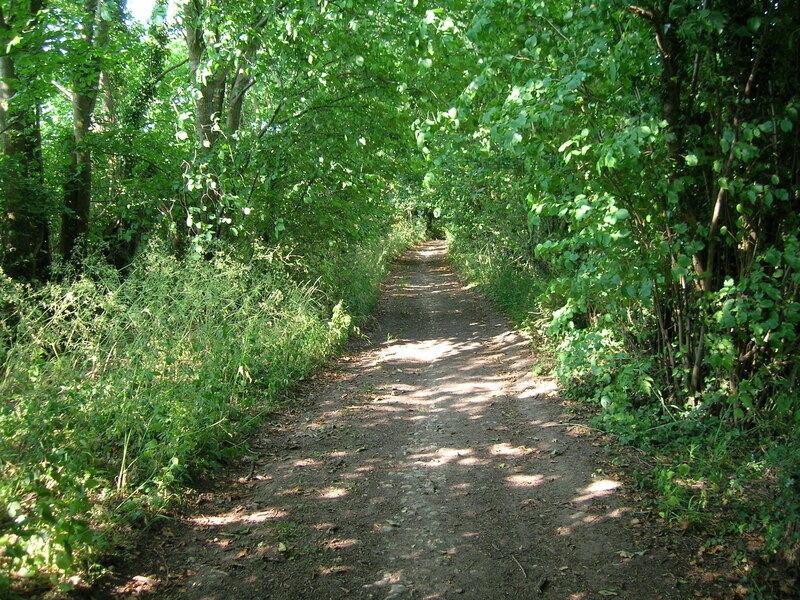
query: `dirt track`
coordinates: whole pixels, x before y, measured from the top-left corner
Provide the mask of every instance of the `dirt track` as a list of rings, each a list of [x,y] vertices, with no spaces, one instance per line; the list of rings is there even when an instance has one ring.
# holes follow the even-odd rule
[[[532,377],[528,342],[517,334],[476,291],[463,286],[448,268],[442,242],[429,242],[406,253],[395,265],[386,285],[369,343],[363,341],[307,387],[303,401],[291,412],[280,414],[252,441],[251,452],[238,468],[217,479],[181,518],[156,531],[113,583],[87,591],[85,598],[138,596],[200,600],[299,599],[303,598],[450,599],[535,598],[582,600],[608,598],[651,599],[692,597],[696,590],[685,542],[662,534],[609,468],[609,457],[601,440],[567,415],[551,379]]]

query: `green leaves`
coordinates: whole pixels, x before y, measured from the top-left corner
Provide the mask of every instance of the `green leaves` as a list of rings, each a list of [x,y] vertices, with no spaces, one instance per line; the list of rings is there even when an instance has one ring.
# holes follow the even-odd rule
[[[614,225],[622,221],[626,220],[629,216],[629,212],[626,208],[621,208],[613,211],[608,214],[604,217],[604,221],[609,224]]]
[[[580,8],[539,4],[526,6],[482,2],[468,32],[469,48],[478,54],[464,86],[457,139],[447,143],[428,132],[425,142],[436,167],[447,166],[451,172],[431,180],[453,186],[440,194],[443,202],[453,205],[452,233],[476,243],[496,244],[516,260],[547,265],[553,275],[550,296],[561,299],[548,309],[569,370],[594,374],[606,354],[575,347],[596,335],[651,363],[650,377],[679,398],[683,393],[681,367],[691,371],[696,356],[711,388],[723,389],[734,360],[729,353],[742,352],[718,326],[745,328],[757,345],[776,336],[775,307],[784,301],[785,287],[763,284],[765,272],[744,291],[745,273],[736,271],[733,255],[744,248],[756,248],[760,225],[777,203],[791,201],[777,154],[771,166],[764,157],[794,129],[797,113],[789,99],[770,115],[731,91],[730,83],[744,77],[734,65],[752,64],[763,30],[776,22],[760,14],[738,14],[681,3],[671,3],[669,39],[679,53],[662,57],[651,20],[623,16],[610,7]],[[668,67],[696,87],[674,90],[685,120],[673,119],[661,83]],[[709,65],[709,40],[722,32],[753,41],[721,50],[724,63]],[[781,276],[785,257],[780,243],[763,249],[763,265]],[[623,405],[624,389],[605,381],[593,398],[603,398],[604,406]],[[714,296],[714,285],[735,273],[737,301]],[[676,57],[697,56],[697,63],[665,64]],[[521,216],[513,208],[520,197],[526,209]],[[502,26],[509,22],[524,23],[514,32]],[[699,331],[716,331],[706,340]],[[661,350],[648,356],[653,343]],[[743,299],[753,293],[753,305]],[[756,326],[746,324],[757,315]]]

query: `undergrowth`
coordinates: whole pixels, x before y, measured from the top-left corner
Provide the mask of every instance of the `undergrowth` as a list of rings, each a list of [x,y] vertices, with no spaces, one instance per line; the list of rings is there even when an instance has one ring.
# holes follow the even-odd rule
[[[155,247],[139,257],[124,279],[112,268],[88,264],[80,276],[32,289],[2,278],[0,291],[5,319],[0,325],[1,378],[0,392],[0,598],[12,595],[15,587],[46,579],[47,585],[67,587],[70,575],[87,573],[96,554],[109,544],[116,523],[145,523],[173,498],[190,477],[215,468],[244,449],[246,436],[262,416],[284,398],[288,388],[319,366],[350,333],[354,321],[366,314],[377,295],[387,262],[417,235],[411,226],[401,225],[384,239],[319,258],[289,256],[277,249],[217,250],[212,260],[177,260]]]
[[[674,405],[666,398],[661,398],[648,375],[651,366],[638,357],[628,356],[615,362],[593,362],[598,355],[614,355],[601,330],[584,329],[568,339],[548,325],[557,317],[559,307],[546,273],[520,260],[516,267],[497,245],[482,244],[465,236],[450,236],[450,257],[457,270],[491,297],[518,328],[534,333],[537,346],[547,345],[565,395],[595,408],[593,425],[616,436],[621,443],[645,450],[650,466],[635,473],[640,487],[650,492],[653,511],[663,520],[706,533],[710,545],[726,538],[742,579],[748,586],[749,598],[764,598],[781,593],[796,575],[800,534],[800,431],[789,423],[766,416],[756,421],[734,420],[699,407]],[[638,401],[644,395],[660,397],[659,403]],[[575,377],[576,371],[585,371],[587,378]]]

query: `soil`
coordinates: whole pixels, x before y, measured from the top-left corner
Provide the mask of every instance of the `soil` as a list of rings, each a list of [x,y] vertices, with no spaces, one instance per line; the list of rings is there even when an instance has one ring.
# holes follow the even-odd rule
[[[416,246],[396,261],[387,280],[368,339],[357,340],[326,371],[304,386],[294,406],[277,413],[251,442],[248,456],[195,493],[179,515],[143,535],[114,575],[80,595],[84,598],[183,598],[192,600],[340,598],[373,599],[667,599],[716,596],[719,591],[697,567],[699,542],[685,532],[669,530],[650,515],[617,467],[617,449],[567,408],[552,378],[534,376],[529,340],[514,331],[483,296],[460,282],[447,265],[445,243],[435,241]]]

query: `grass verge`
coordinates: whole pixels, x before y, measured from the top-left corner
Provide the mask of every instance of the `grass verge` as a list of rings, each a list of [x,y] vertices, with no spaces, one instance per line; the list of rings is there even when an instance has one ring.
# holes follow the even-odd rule
[[[347,337],[354,321],[365,315],[376,299],[388,260],[412,241],[416,233],[408,226],[398,226],[386,238],[324,258],[288,258],[272,248],[251,250],[246,255],[217,251],[213,260],[179,261],[155,249],[141,256],[124,280],[112,268],[88,267],[80,278],[31,290],[4,278],[0,283],[0,297],[6,318],[0,325],[0,348],[3,371],[0,381],[0,586],[0,597],[14,597],[35,589],[66,590],[92,570],[92,559],[110,543],[117,524],[136,522],[144,525],[177,494],[192,475],[213,469],[244,449],[246,437],[267,411],[283,399],[288,388],[318,367]]]

